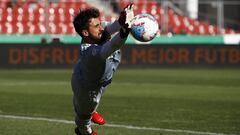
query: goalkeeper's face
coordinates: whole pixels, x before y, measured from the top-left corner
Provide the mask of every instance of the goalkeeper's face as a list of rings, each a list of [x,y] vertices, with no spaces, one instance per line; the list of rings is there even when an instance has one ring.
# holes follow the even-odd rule
[[[102,36],[104,30],[99,19],[100,18],[91,18],[88,23],[89,23],[87,31],[87,36],[89,39],[90,40],[94,43],[98,43],[100,40]]]

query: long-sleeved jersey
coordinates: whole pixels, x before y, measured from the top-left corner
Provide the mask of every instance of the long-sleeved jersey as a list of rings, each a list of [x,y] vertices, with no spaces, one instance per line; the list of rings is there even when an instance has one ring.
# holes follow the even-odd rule
[[[118,33],[111,39],[102,45],[94,44],[81,44],[80,49],[80,56],[78,62],[75,67],[73,72],[74,76],[78,79],[82,86],[94,88],[100,85],[106,85],[110,83],[114,72],[117,68],[121,60],[121,54],[120,50],[121,46],[125,43],[126,39],[121,39],[120,34]],[[107,31],[112,35],[113,34],[120,29],[118,22],[114,22],[114,23],[108,26],[106,26]]]

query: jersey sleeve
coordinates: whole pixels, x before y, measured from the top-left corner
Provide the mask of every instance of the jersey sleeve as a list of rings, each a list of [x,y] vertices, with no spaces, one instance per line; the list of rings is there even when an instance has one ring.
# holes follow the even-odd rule
[[[100,54],[103,59],[105,59],[111,55],[111,54],[117,50],[119,50],[125,43],[127,39],[127,38],[122,39],[120,36],[120,33],[118,33],[109,41],[108,41],[102,45],[102,47],[100,51]]]
[[[119,20],[115,20],[115,21],[111,23],[109,22],[102,22],[102,26],[106,29],[107,29],[108,32],[112,35],[119,31],[121,27],[118,21]]]

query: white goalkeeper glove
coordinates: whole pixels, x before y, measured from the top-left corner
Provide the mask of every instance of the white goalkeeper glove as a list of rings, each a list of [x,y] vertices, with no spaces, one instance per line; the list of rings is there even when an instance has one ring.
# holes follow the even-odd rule
[[[130,4],[126,6],[123,11],[121,11],[120,15],[118,20],[120,25],[124,28],[126,29],[130,29],[132,25],[134,17],[134,13],[133,8],[134,10],[134,5],[132,4]]]

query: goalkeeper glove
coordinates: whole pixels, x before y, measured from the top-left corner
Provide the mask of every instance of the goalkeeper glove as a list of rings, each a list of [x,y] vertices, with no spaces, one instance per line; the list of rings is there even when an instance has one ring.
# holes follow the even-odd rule
[[[133,13],[134,5],[132,4],[130,4],[126,6],[123,11],[121,11],[120,15],[118,20],[120,25],[124,28],[127,29],[127,28],[131,28],[133,22],[134,16],[134,11]]]

